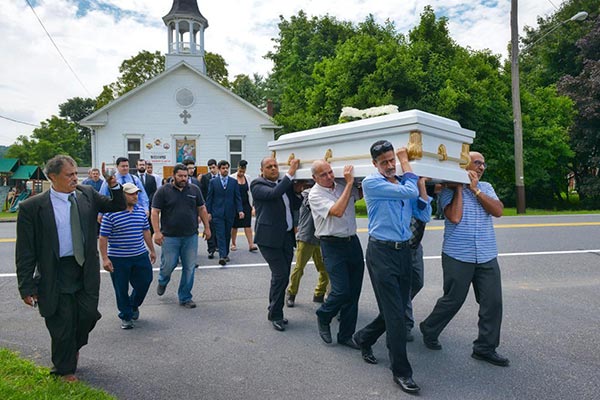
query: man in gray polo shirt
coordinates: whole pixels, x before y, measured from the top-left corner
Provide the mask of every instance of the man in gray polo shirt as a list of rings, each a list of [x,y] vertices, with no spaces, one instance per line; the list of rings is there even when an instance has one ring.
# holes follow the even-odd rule
[[[173,178],[171,182],[161,187],[155,194],[152,205],[152,223],[154,230],[153,239],[156,244],[162,246],[160,273],[158,277],[157,295],[161,296],[165,293],[166,287],[170,280],[172,272],[181,257],[182,273],[178,293],[179,303],[186,308],[195,308],[196,304],[192,300],[191,290],[193,286],[198,244],[198,219],[200,218],[204,226],[204,236],[210,239],[211,233],[208,223],[208,215],[199,186],[188,184],[188,170],[184,164],[176,164],[173,171]]]
[[[344,182],[336,181],[330,164],[323,160],[316,160],[312,166],[312,176],[316,183],[309,193],[309,201],[315,225],[315,234],[319,239],[325,266],[330,278],[331,291],[326,300],[316,312],[320,337],[327,343],[332,343],[330,322],[340,312],[339,331],[337,337],[338,343],[355,349],[359,349],[352,339],[356,326],[359,300],[364,272],[363,252],[356,231],[356,224],[354,204],[360,197],[358,190],[354,186],[353,166],[344,166]]]

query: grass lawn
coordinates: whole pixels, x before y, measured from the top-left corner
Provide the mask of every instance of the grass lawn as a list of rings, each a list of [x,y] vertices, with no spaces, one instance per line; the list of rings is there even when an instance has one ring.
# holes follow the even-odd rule
[[[70,383],[65,382],[51,375],[48,368],[38,367],[31,361],[22,359],[14,352],[0,348],[0,399],[7,400],[23,400],[42,399],[51,400],[78,399],[116,400],[116,398],[103,391],[92,388],[82,382]]]
[[[0,220],[11,219],[9,220],[16,219],[17,217],[17,213],[5,212],[0,212]]]

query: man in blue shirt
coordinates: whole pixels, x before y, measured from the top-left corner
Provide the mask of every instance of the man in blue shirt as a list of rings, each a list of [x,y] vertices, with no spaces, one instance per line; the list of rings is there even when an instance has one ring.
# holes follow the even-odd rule
[[[429,348],[435,350],[442,349],[437,337],[460,309],[472,283],[479,306],[479,336],[473,343],[472,357],[499,366],[509,366],[509,360],[496,352],[499,343],[502,315],[502,296],[500,270],[497,260],[497,247],[492,217],[501,217],[503,210],[503,204],[498,198],[491,184],[480,181],[486,167],[485,159],[479,152],[471,152],[467,170],[470,181],[469,185],[455,184],[448,184],[441,194],[441,203],[446,217],[442,251],[443,285],[444,294],[437,302],[432,312],[420,325],[424,343]]]
[[[139,178],[129,173],[129,160],[125,157],[119,157],[116,161],[117,171],[115,175],[117,182],[123,185],[129,182],[133,183],[140,189],[139,198],[138,204],[145,210],[150,210],[150,205],[149,200],[143,185]],[[109,189],[105,181],[101,187],[99,193],[105,195],[109,195]],[[149,216],[149,211],[146,211],[146,215]]]
[[[127,183],[123,186],[127,207],[124,211],[105,214],[100,228],[99,247],[103,268],[110,273],[115,292],[117,305],[122,329],[130,329],[134,327],[133,321],[139,318],[139,308],[145,298],[153,277],[152,266],[156,259],[154,247],[151,236],[149,223],[144,209],[137,205],[140,189],[132,183]],[[133,290],[129,293],[130,284]]]
[[[89,176],[81,183],[84,185],[89,185],[93,187],[97,192],[99,192],[101,187],[104,182],[104,180],[100,178],[100,172],[98,168],[93,168],[89,170]]]
[[[405,319],[405,308],[410,295],[412,267],[411,252],[409,240],[412,236],[411,223],[412,215],[424,222],[428,222],[431,214],[430,199],[427,195],[424,178],[417,177],[412,171],[408,158],[407,149],[402,146],[394,155],[394,148],[390,142],[383,140],[374,143],[370,149],[373,165],[377,168],[377,172],[365,178],[362,183],[369,219],[368,227],[369,239],[366,255],[366,262],[380,312],[378,316],[368,325],[354,334],[353,339],[360,346],[364,361],[373,364],[377,362],[370,348],[387,329],[387,342],[394,381],[407,393],[417,393],[420,389],[412,378],[413,372],[407,357],[406,348],[407,329]],[[403,171],[403,176],[396,176],[396,156]]]

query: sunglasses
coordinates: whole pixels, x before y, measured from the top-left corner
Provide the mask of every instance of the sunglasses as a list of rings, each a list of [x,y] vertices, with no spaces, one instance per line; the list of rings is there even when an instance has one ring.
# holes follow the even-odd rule
[[[378,153],[382,153],[393,150],[393,146],[389,141],[385,141],[382,143],[377,145],[372,148],[373,152]]]

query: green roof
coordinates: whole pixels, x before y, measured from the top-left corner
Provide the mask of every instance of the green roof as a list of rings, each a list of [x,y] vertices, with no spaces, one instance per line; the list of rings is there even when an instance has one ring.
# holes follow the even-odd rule
[[[20,165],[14,173],[10,178],[11,179],[24,180],[28,180],[33,178],[36,179],[46,180],[45,176],[41,169],[38,166]]]
[[[14,172],[19,162],[19,160],[18,159],[10,158],[0,158],[0,173],[9,173]]]

